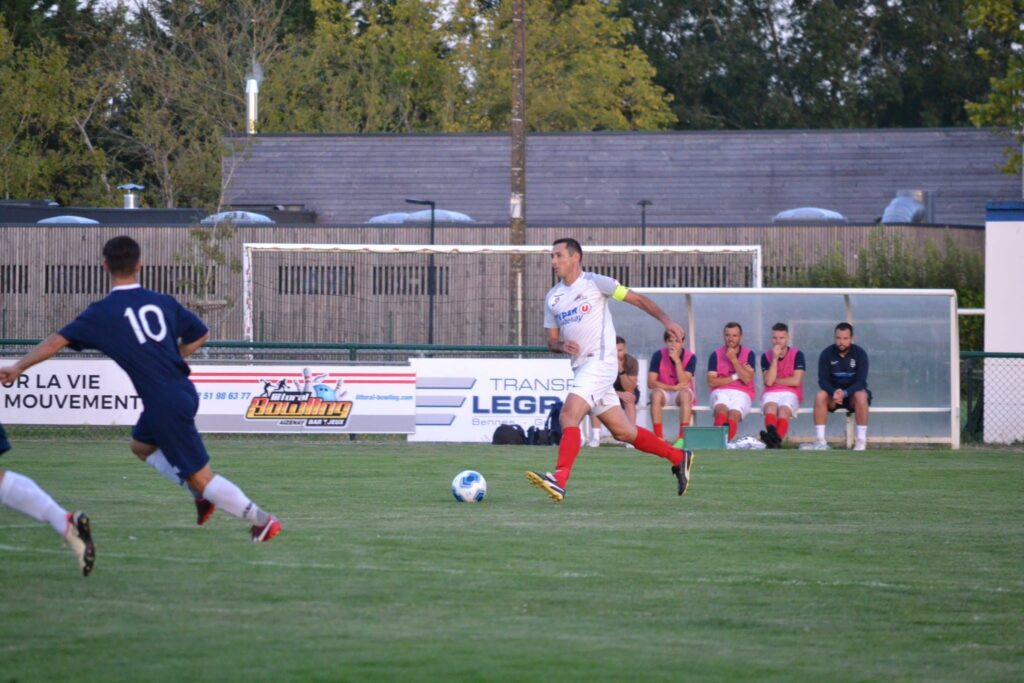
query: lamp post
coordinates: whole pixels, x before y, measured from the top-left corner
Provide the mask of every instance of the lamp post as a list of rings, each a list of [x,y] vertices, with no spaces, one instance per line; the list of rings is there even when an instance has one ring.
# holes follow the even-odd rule
[[[428,270],[427,279],[428,301],[428,332],[427,343],[431,345],[434,343],[434,309],[436,285],[434,255],[431,251],[428,257]],[[436,202],[432,200],[406,198],[405,202],[410,204],[430,206],[430,218],[429,241],[430,245],[435,245],[435,222]]]
[[[431,211],[430,218],[430,225],[429,242],[432,246],[435,242],[435,222],[436,202],[432,200],[406,198],[404,202],[411,204],[429,206]]]
[[[646,246],[646,208],[654,203],[651,201],[646,199],[642,199],[636,203],[641,207],[641,245]],[[647,283],[645,261],[645,255],[641,253],[641,270],[642,282],[645,287]]]

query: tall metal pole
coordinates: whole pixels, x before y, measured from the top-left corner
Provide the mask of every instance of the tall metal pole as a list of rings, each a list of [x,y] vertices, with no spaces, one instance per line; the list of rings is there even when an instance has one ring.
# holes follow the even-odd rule
[[[434,344],[435,296],[437,287],[435,261],[435,255],[431,253],[428,260],[428,338],[427,343],[430,345]],[[435,244],[435,213],[436,203],[431,200],[430,207],[430,231],[429,238],[431,246]]]
[[[525,0],[513,0],[512,7],[513,38],[512,55],[511,185],[510,208],[510,240],[512,245],[526,245],[526,105],[525,82],[526,27]],[[524,280],[524,258],[522,254],[514,254],[511,260],[511,274],[510,291],[512,295],[511,308],[514,312],[512,340],[519,346],[524,344],[523,294]]]
[[[641,245],[645,247],[647,243],[646,236],[646,208],[654,202],[649,201],[651,200],[643,199],[636,203],[641,207]],[[641,254],[641,286],[647,286],[645,254]]]
[[[432,345],[434,341],[434,319],[435,297],[437,286],[435,259],[432,251],[428,257],[427,287],[428,299],[427,343]],[[430,206],[430,217],[429,240],[430,245],[435,245],[435,224],[436,200],[415,199],[406,198],[406,203]]]

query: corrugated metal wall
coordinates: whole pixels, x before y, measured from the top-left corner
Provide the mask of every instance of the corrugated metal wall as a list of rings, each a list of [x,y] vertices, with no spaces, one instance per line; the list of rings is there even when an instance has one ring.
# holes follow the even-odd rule
[[[268,341],[400,343],[506,344],[514,341],[513,299],[507,258],[434,256],[436,287],[432,298],[428,289],[429,261],[425,255],[404,259],[333,254],[262,254],[257,258],[255,338]],[[129,233],[143,245],[143,285],[174,294],[200,312],[218,340],[242,338],[242,244],[247,242],[409,244],[428,243],[429,226],[346,226],[238,227],[212,243],[199,241],[190,227],[0,226],[0,338],[40,338],[63,325],[109,289],[101,264],[101,247],[112,236]],[[872,230],[901,235],[908,246],[921,248],[929,240],[941,247],[947,234],[964,250],[984,254],[984,230],[919,226],[833,225],[650,226],[642,233],[647,245],[761,245],[767,284],[782,274],[814,265],[833,248],[839,247],[851,272],[855,271],[857,251],[866,247]],[[586,245],[640,245],[641,227],[529,227],[528,244],[549,244],[558,237],[572,236],[584,245],[585,267],[613,275],[630,286],[744,286],[749,284],[749,260],[714,256],[698,267],[663,256],[627,256],[586,256]],[[543,343],[540,300],[553,281],[546,256],[527,259],[524,338],[527,344]],[[509,230],[504,226],[436,226],[435,241],[439,244],[508,244]]]

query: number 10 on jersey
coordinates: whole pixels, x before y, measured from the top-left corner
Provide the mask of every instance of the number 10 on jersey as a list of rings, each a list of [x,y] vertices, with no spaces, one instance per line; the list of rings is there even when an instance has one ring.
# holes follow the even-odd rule
[[[146,343],[147,337],[159,343],[166,337],[167,329],[163,312],[157,305],[147,304],[138,309],[138,312],[129,307],[125,309],[124,315],[128,320],[140,345]],[[158,330],[154,331],[152,323],[153,319],[158,326]]]

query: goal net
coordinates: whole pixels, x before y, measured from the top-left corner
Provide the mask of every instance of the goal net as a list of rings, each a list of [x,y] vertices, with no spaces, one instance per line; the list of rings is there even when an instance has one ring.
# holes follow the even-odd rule
[[[248,243],[243,245],[243,334],[248,341],[267,341],[474,345],[539,344],[543,342],[541,299],[555,281],[550,262],[550,246],[387,245]],[[584,246],[584,269],[607,275],[630,287],[758,287],[762,286],[761,246]]]

